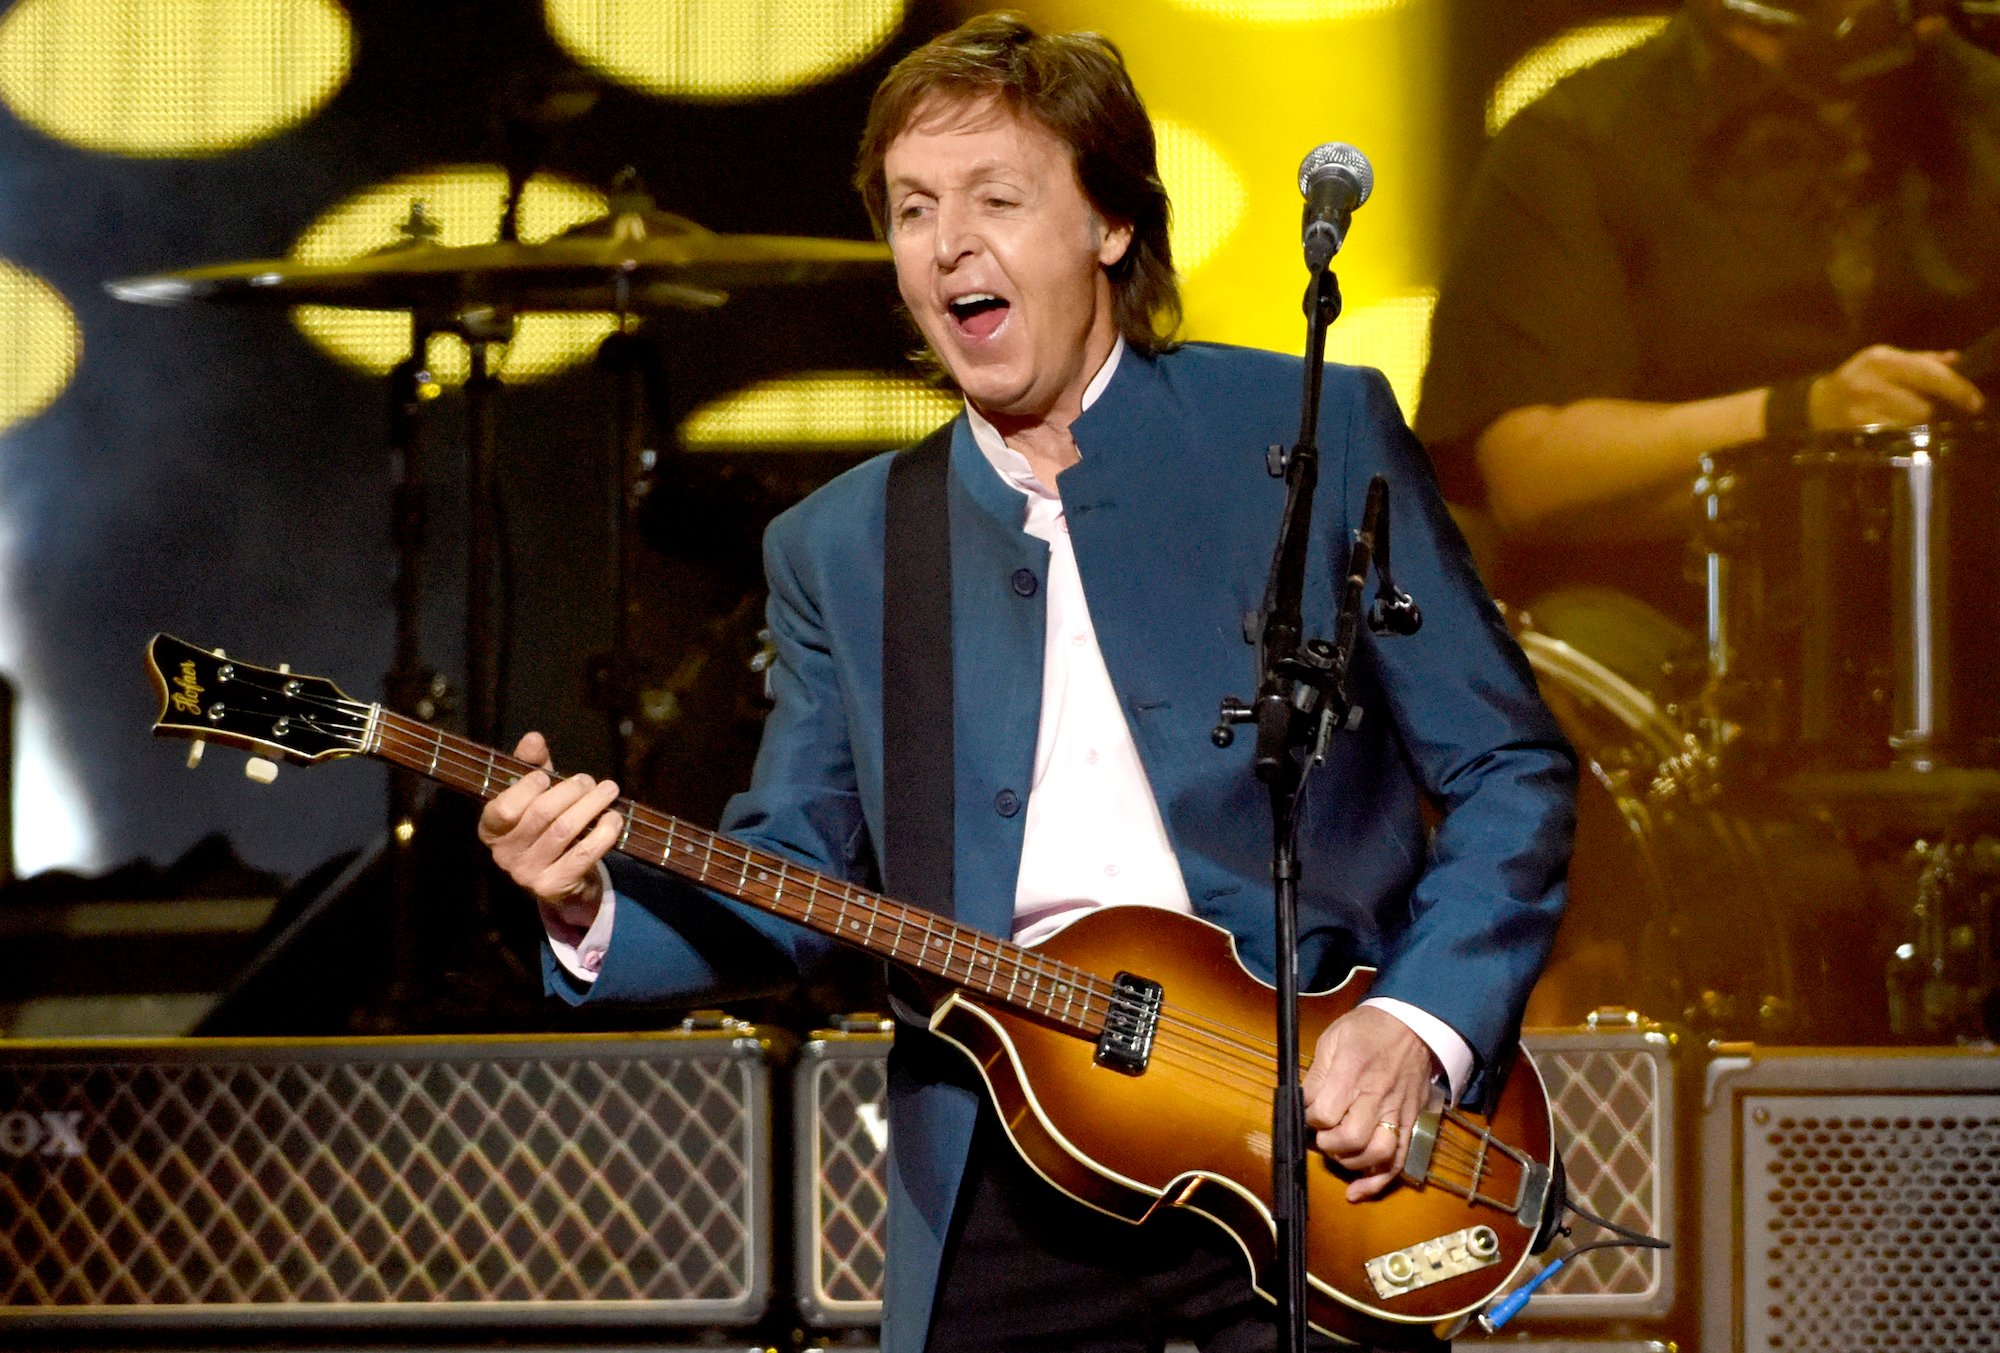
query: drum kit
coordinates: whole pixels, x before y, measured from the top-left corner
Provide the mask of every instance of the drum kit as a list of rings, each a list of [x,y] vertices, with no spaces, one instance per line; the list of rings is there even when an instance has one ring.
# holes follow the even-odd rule
[[[2000,428],[1971,423],[1828,434],[1736,447],[1707,456],[1694,487],[1700,525],[1692,547],[1707,597],[1704,657],[1693,676],[1646,691],[1519,616],[1515,628],[1549,700],[1585,761],[1571,913],[1530,1021],[1572,1022],[1600,1005],[1632,1008],[1724,1038],[1837,1043],[1992,1039],[2000,1018],[2000,528]]]

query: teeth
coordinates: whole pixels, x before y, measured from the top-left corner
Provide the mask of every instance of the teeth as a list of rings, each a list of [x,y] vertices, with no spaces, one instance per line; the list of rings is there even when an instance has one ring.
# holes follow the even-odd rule
[[[970,293],[953,298],[948,304],[953,307],[965,306],[1000,300],[998,296],[992,293]]]

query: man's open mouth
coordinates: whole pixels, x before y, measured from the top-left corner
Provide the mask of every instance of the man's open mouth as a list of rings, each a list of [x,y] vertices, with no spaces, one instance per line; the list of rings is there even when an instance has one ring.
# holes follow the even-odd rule
[[[1011,308],[1010,302],[990,293],[967,293],[950,301],[947,307],[955,327],[968,338],[981,339],[989,337],[1003,324]]]

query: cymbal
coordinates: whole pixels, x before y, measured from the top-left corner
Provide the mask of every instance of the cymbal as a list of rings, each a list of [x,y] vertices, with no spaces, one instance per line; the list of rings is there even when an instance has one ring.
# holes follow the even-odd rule
[[[887,246],[875,242],[792,236],[717,233],[674,214],[647,209],[616,212],[539,244],[500,243],[447,247],[412,240],[347,262],[327,264],[279,260],[222,264],[105,283],[112,296],[131,302],[173,306],[197,301],[228,304],[323,305],[455,315],[474,308],[503,308],[518,312],[639,312],[710,308],[724,303],[732,289],[796,287],[886,273],[891,258]]]

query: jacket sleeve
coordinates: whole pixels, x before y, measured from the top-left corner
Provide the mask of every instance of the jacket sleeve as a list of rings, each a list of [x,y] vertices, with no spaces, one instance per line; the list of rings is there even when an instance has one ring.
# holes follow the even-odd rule
[[[1378,976],[1371,994],[1405,1000],[1445,1021],[1464,1036],[1485,1068],[1497,1065],[1517,1038],[1521,1011],[1547,957],[1566,896],[1567,867],[1574,831],[1576,757],[1538,693],[1532,671],[1474,570],[1466,548],[1439,495],[1425,454],[1405,425],[1386,382],[1376,371],[1363,371],[1348,430],[1343,492],[1347,520],[1358,525],[1371,476],[1384,473],[1390,484],[1391,557],[1396,583],[1415,597],[1423,613],[1423,627],[1411,636],[1363,635],[1356,662],[1370,668],[1422,786],[1444,813],[1409,901],[1410,922]]]
[[[805,515],[795,512],[779,517],[766,533],[763,556],[770,594],[766,613],[776,652],[769,674],[774,707],[767,717],[750,788],[729,801],[720,827],[723,834],[848,881],[865,874],[868,847],[838,675],[810,567]],[[545,951],[545,985],[563,999],[680,1003],[764,994],[782,988],[816,966],[831,951],[832,943],[805,928],[707,891],[645,864],[614,857],[610,869],[618,900],[612,939],[595,982],[582,983]]]

